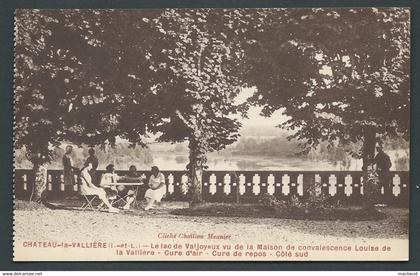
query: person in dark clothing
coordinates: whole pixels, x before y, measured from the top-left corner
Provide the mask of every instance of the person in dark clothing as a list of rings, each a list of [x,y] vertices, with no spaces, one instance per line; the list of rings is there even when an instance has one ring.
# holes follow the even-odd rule
[[[391,200],[392,192],[392,187],[390,181],[390,169],[392,165],[389,155],[388,155],[384,152],[382,147],[379,146],[375,149],[377,149],[377,154],[374,159],[374,163],[376,164],[376,168],[379,180],[379,184],[381,189],[384,188],[384,197],[386,202],[389,202]]]
[[[100,186],[106,188],[108,194],[112,194],[113,196],[117,194],[119,195],[119,198],[123,198],[126,204],[122,208],[126,210],[130,209],[131,205],[135,200],[136,190],[133,186],[129,185],[115,185],[119,182],[132,183],[138,183],[143,181],[141,177],[138,176],[136,167],[134,165],[130,166],[129,172],[127,176],[118,176],[115,172],[114,165],[111,164],[106,167],[106,173],[102,175],[102,180],[101,178]],[[109,184],[113,184],[112,186]]]
[[[64,188],[67,193],[66,199],[77,199],[78,197],[78,192],[74,190],[74,185],[78,184],[75,178],[75,174],[78,173],[78,168],[74,167],[74,163],[72,157],[73,147],[69,145],[66,147],[66,151],[62,158],[63,170],[63,180],[65,187],[66,188]]]
[[[95,150],[92,148],[90,148],[88,152],[89,154],[89,156],[86,161],[85,164],[90,163],[92,164],[92,168],[90,172],[89,172],[91,176],[93,184],[97,186],[99,186],[99,180],[97,176],[97,170],[99,163],[97,156],[95,154]]]
[[[126,203],[123,207],[124,210],[128,210],[131,206],[131,205],[135,200],[136,193],[135,190],[134,186],[117,186],[118,194],[119,192],[120,197],[122,197],[126,196],[127,200],[126,199]],[[131,183],[138,183],[143,182],[143,178],[138,174],[137,169],[135,165],[131,165],[129,168],[129,172],[126,176],[122,176],[118,179],[122,182]]]
[[[72,156],[72,152],[73,148],[70,145],[66,147],[66,151],[62,159],[63,169],[64,181],[64,185],[73,187],[75,184],[74,172],[74,168]]]

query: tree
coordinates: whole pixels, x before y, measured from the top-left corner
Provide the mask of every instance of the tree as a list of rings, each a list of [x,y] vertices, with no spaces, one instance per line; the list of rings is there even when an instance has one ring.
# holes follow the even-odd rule
[[[259,10],[264,21],[261,28],[257,28],[248,33],[248,45],[246,54],[248,69],[245,78],[250,86],[256,86],[258,90],[250,101],[263,107],[263,112],[267,117],[280,108],[290,119],[280,126],[296,132],[290,137],[303,141],[304,152],[316,147],[321,141],[328,141],[331,145],[352,143],[362,140],[363,146],[359,155],[363,160],[365,176],[367,180],[367,167],[372,161],[378,135],[393,136],[401,135],[408,140],[409,134],[409,15],[408,9],[398,8],[362,8],[358,9],[308,9],[269,11]]]
[[[187,165],[192,192],[191,205],[199,204],[202,200],[202,172],[206,162],[206,153],[223,149],[227,145],[233,143],[238,137],[239,121],[232,116],[239,112],[239,106],[235,104],[234,99],[239,94],[240,82],[239,75],[240,71],[237,67],[240,58],[243,53],[238,43],[243,29],[237,28],[239,23],[238,19],[242,17],[241,13],[234,10],[212,10],[208,9],[186,10],[169,9],[163,12],[156,25],[170,43],[165,51],[170,61],[162,65],[172,70],[171,81],[162,89],[161,102],[162,117],[167,118],[158,130],[162,132],[161,141],[177,142],[187,140],[189,141],[189,164]]]
[[[28,146],[29,141],[37,140],[40,146],[47,154],[40,164],[50,161],[51,148],[48,144],[58,145],[58,141],[69,140],[78,144],[85,143],[92,145],[107,143],[114,144],[116,136],[128,139],[133,145],[138,144],[144,146],[143,137],[150,133],[162,133],[161,141],[175,141],[189,140],[190,156],[189,172],[194,192],[193,202],[201,202],[201,175],[206,159],[206,152],[222,149],[237,138],[238,121],[230,117],[239,111],[233,100],[239,92],[238,59],[242,53],[236,42],[241,35],[238,31],[235,11],[185,10],[138,10],[134,11],[112,10],[56,10],[34,11],[40,19],[30,30],[26,27],[33,16],[32,11],[21,11],[18,15],[17,34],[29,38],[29,42],[17,38],[17,60],[36,60],[36,66],[22,67],[20,61],[16,63],[19,74],[19,87],[16,91],[17,99],[17,121],[25,122],[25,118],[31,118],[35,111],[25,109],[25,103],[20,97],[29,97],[28,102],[33,102],[34,86],[44,99],[49,98],[40,108],[48,121],[49,132],[43,133],[43,139],[38,140],[39,127],[28,128],[28,124],[20,126],[16,136],[20,146]],[[25,52],[31,45],[31,41],[40,36],[42,43],[37,52]]]
[[[126,14],[121,11],[105,10],[101,11],[87,10],[18,10],[16,17],[16,44],[15,107],[16,123],[15,134],[16,148],[24,147],[34,167],[36,178],[33,200],[39,201],[46,185],[46,171],[43,165],[51,160],[54,147],[66,139],[78,144],[85,143],[92,145],[108,142],[115,145],[115,136],[126,138],[131,142],[143,145],[142,138],[145,134],[147,126],[161,120],[150,103],[155,97],[154,86],[160,82],[160,72],[153,67],[157,62],[148,51],[157,50],[148,22],[141,20],[141,15],[160,12],[135,12]],[[135,23],[126,17],[136,18]],[[160,59],[163,55],[152,55]]]
[[[47,48],[46,38],[52,34],[48,29],[48,25],[52,23],[55,19],[36,10],[29,12],[25,10],[16,11],[15,26],[15,96],[14,100],[15,124],[14,132],[15,138],[15,148],[25,148],[28,158],[34,166],[35,182],[32,199],[36,201],[40,201],[46,186],[46,170],[43,165],[52,158],[52,148],[59,144],[59,137],[58,133],[63,130],[62,125],[57,116],[60,112],[59,108],[49,108],[59,106],[59,95],[52,91],[43,89],[43,85],[46,75],[55,69],[51,64],[52,59]]]

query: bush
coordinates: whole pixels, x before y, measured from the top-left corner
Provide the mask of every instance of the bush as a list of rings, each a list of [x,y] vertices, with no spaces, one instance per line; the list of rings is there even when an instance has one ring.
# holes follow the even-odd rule
[[[266,207],[283,208],[287,208],[288,206],[288,205],[286,201],[277,199],[276,197],[267,193],[262,195],[261,195],[259,199],[259,203]]]
[[[266,194],[261,195],[259,202],[263,206],[275,209],[277,211],[283,211],[287,209],[297,211],[301,211],[305,213],[321,212],[332,209],[340,207],[340,202],[332,197],[330,196],[325,196],[319,192],[321,188],[322,184],[320,183],[316,183],[307,190],[307,197],[299,197],[295,195],[287,199],[283,200],[278,199],[274,195]]]

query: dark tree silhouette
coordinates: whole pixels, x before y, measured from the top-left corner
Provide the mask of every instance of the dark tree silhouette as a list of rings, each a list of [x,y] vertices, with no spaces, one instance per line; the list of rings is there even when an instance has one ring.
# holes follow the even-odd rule
[[[290,119],[280,126],[295,132],[290,138],[301,140],[306,152],[315,147],[322,141],[327,141],[331,144],[341,143],[346,144],[363,140],[363,146],[359,155],[363,160],[365,173],[374,156],[376,142],[379,135],[409,137],[409,10],[401,8],[354,8],[352,9],[316,9],[260,10],[262,21],[261,26],[250,30],[246,55],[248,67],[245,79],[250,86],[256,86],[258,91],[251,99],[253,103],[263,106],[264,115],[269,116],[276,110],[282,110]]]

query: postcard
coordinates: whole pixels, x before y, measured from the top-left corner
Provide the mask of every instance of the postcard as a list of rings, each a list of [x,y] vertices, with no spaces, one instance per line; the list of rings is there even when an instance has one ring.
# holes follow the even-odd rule
[[[14,140],[14,261],[362,261],[409,261],[410,51],[410,10],[406,8],[365,8],[295,8],[219,9],[201,8],[179,9],[20,9],[15,12]]]

